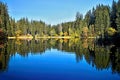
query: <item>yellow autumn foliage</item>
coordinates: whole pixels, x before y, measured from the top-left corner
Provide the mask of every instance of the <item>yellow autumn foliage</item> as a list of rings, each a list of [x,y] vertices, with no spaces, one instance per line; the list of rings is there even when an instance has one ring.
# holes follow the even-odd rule
[[[112,36],[113,35],[117,32],[116,31],[114,28],[111,27],[107,29],[107,31],[108,35]]]

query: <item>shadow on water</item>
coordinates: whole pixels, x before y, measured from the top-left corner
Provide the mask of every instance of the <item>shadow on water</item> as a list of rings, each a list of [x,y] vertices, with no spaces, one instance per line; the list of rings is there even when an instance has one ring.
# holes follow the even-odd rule
[[[7,47],[5,39],[4,42],[2,39],[0,42],[0,72],[3,71],[5,71],[7,68],[8,63],[9,59],[10,55],[9,57],[9,53],[7,53]]]
[[[97,40],[96,46],[97,45],[102,46],[104,46],[106,49],[107,47],[109,51],[109,62],[111,66],[112,72],[114,73],[118,73],[120,76],[120,35],[118,34],[116,34],[110,37],[100,38]],[[108,48],[108,47],[109,47],[110,48]]]
[[[84,58],[89,65],[93,65],[91,66],[94,67],[98,70],[101,70],[111,68],[113,73],[115,73],[120,74],[120,47],[119,47],[114,44],[107,45],[107,44],[102,43],[102,41],[93,39],[41,39],[37,40],[9,40],[6,42],[0,42],[0,71],[5,71],[7,68],[9,61],[10,56],[14,56],[16,53],[16,52],[20,55],[24,57],[27,57],[29,53],[34,54],[32,55],[38,54],[42,54],[47,50],[53,48],[51,49],[56,49],[61,51],[70,52],[74,52],[76,55],[76,62],[78,62],[82,60],[84,56]]]

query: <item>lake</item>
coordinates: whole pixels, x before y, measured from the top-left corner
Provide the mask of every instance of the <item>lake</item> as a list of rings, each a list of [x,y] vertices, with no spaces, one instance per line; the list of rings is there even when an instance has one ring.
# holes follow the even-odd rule
[[[120,48],[114,44],[106,45],[100,43],[100,45],[96,40],[92,39],[40,39],[36,40],[9,40],[5,42],[1,41],[0,44],[0,80],[120,80]]]

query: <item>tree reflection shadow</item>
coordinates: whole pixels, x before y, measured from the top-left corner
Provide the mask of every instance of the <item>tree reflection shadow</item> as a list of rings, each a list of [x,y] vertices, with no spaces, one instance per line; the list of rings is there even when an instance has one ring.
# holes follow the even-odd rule
[[[70,52],[74,52],[76,55],[76,62],[78,62],[82,60],[83,58],[84,57],[86,61],[89,65],[91,65],[97,69],[98,70],[108,69],[111,68],[113,72],[113,73],[117,73],[120,74],[120,47],[117,46],[112,44],[113,45],[99,45],[98,41],[97,41],[94,39],[81,39],[78,38],[74,39],[48,39],[30,40],[9,40],[5,43],[1,43],[0,46],[0,71],[3,71],[7,69],[7,67],[9,60],[10,56],[12,56],[16,54],[16,52],[22,56],[25,57],[27,57],[29,53],[34,54],[42,54],[47,50],[52,48],[55,49],[62,51]]]

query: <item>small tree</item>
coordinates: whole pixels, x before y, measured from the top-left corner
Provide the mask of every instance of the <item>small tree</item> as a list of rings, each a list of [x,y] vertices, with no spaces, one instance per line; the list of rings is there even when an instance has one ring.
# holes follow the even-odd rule
[[[63,36],[63,32],[60,32],[59,35],[62,36]]]
[[[84,33],[82,33],[83,37],[87,37],[88,35],[88,27],[83,27],[83,28],[82,32]]]
[[[22,32],[20,31],[22,30],[18,30],[15,32],[16,36],[16,37],[20,36]]]

